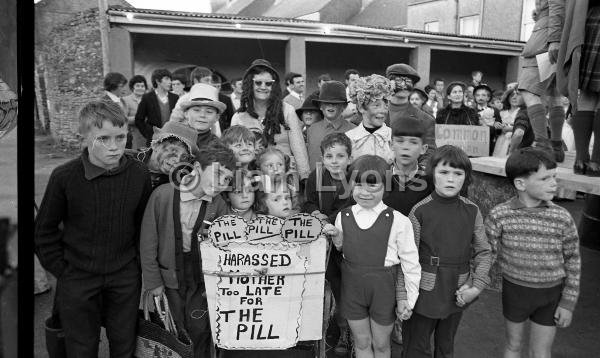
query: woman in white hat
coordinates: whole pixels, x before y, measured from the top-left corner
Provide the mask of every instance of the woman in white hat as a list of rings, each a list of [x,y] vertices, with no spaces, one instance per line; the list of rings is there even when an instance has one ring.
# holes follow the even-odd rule
[[[263,132],[267,140],[269,146],[273,146],[290,156],[292,168],[295,166],[301,180],[307,178],[310,173],[307,150],[303,137],[301,123],[293,107],[282,101],[282,96],[279,75],[267,60],[259,59],[254,61],[243,76],[242,85],[243,91],[238,112],[232,117],[231,125],[242,125],[253,131]]]

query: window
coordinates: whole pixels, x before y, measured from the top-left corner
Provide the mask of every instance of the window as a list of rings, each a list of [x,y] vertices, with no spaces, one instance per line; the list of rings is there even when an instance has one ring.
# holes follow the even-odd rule
[[[434,21],[432,22],[426,22],[424,25],[424,30],[430,32],[439,32],[439,21]]]
[[[535,8],[535,0],[523,0],[522,23],[520,41],[527,41],[531,34],[534,26],[535,22],[532,17],[532,13]]]
[[[460,18],[459,27],[459,33],[462,35],[479,35],[479,15],[469,16]]]

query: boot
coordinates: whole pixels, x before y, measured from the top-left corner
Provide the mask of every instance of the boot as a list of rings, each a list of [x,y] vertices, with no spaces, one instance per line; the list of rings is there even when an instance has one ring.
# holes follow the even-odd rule
[[[349,350],[350,342],[351,338],[350,337],[350,329],[347,327],[343,328],[340,328],[340,334],[339,339],[334,349],[335,354],[340,356],[347,355]]]
[[[563,147],[563,141],[561,140],[553,140],[552,139],[551,144],[556,162],[563,162],[565,158],[565,155]]]

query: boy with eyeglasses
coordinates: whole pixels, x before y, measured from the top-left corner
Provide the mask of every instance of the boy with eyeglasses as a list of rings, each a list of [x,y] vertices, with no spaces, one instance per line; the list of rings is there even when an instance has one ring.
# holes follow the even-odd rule
[[[85,148],[81,156],[58,167],[52,172],[37,216],[34,239],[36,252],[43,266],[57,278],[57,306],[65,334],[66,352],[69,357],[97,357],[101,325],[105,326],[109,344],[111,357],[131,357],[135,351],[137,315],[140,297],[141,281],[138,246],[140,224],[151,189],[149,173],[143,164],[124,155],[128,129],[127,119],[116,103],[92,101],[85,105],[79,115],[79,131],[84,139]]]

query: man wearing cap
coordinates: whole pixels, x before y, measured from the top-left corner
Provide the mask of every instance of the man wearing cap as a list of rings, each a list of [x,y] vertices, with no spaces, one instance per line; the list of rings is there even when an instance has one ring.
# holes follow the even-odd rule
[[[210,130],[218,120],[220,115],[226,110],[226,105],[218,100],[218,90],[214,87],[207,84],[200,83],[193,86],[188,94],[188,99],[180,104],[180,107],[183,112],[186,124],[197,131],[197,142],[198,149],[208,145],[213,141],[219,139]]]
[[[413,117],[418,119],[424,123],[426,129],[426,133],[424,139],[424,144],[427,144],[428,148],[426,152],[419,160],[420,163],[425,163],[436,147],[435,140],[435,119],[422,110],[409,104],[409,96],[415,84],[419,82],[420,77],[415,69],[405,63],[391,64],[386,70],[386,77],[390,80],[394,82],[394,93],[389,100],[389,115],[386,124],[391,127],[394,122],[404,117]]]
[[[321,142],[325,136],[331,133],[344,133],[357,126],[343,119],[342,115],[348,103],[344,84],[338,81],[327,81],[321,87],[318,99],[313,100],[313,104],[321,110],[324,119],[311,125],[308,129],[307,134],[307,143],[309,160],[309,164],[311,171],[315,169],[316,163],[321,161],[321,153],[320,146]]]
[[[144,148],[138,151],[132,150],[126,150],[126,154],[128,154],[146,165],[150,173],[153,189],[157,188],[160,184],[168,183],[170,176],[174,179],[177,175],[171,176],[171,172],[176,169],[176,166],[181,163],[190,163],[192,159],[198,154],[198,147],[196,143],[197,137],[197,132],[192,128],[185,124],[176,122],[168,122],[161,128],[156,131],[151,142],[150,148]]]

